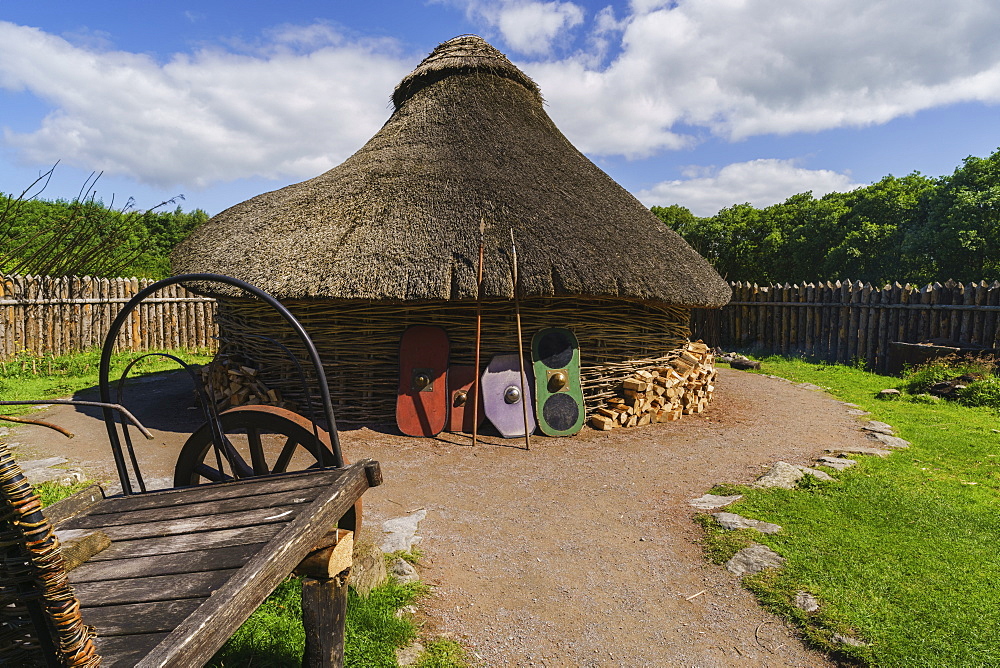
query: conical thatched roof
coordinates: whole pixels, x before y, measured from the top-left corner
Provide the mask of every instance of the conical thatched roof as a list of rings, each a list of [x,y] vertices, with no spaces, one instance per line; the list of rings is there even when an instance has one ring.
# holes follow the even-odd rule
[[[217,215],[194,232],[172,255],[176,273],[199,271],[223,273],[251,282],[280,298],[410,300],[475,298],[480,222],[485,222],[484,298],[512,298],[510,229],[514,229],[523,296],[574,295],[610,296],[689,306],[719,306],[729,301],[730,288],[701,256],[581,153],[559,131],[544,111],[537,85],[480,37],[462,36],[439,45],[397,88],[393,96],[395,111],[375,137],[343,163],[318,177],[252,198]]]

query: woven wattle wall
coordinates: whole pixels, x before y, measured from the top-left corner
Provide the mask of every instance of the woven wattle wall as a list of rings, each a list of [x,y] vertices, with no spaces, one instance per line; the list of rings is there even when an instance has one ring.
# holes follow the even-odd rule
[[[293,312],[316,343],[326,371],[338,423],[394,422],[398,371],[398,345],[405,328],[413,324],[438,325],[447,330],[451,344],[451,364],[473,365],[477,306],[474,301],[439,301],[392,303],[369,301],[321,301],[285,300],[285,305]],[[614,386],[637,369],[652,366],[688,341],[690,309],[614,299],[524,299],[520,305],[526,355],[534,333],[547,327],[565,327],[573,331],[580,341],[582,378],[588,411],[613,394]],[[282,350],[260,337],[271,337],[295,352],[300,361],[307,359],[287,325],[269,306],[246,300],[219,300],[217,320],[222,338],[222,353],[239,353],[259,369],[262,380],[306,412],[297,370]],[[517,352],[515,312],[511,301],[483,302],[481,364],[483,368],[494,354]]]

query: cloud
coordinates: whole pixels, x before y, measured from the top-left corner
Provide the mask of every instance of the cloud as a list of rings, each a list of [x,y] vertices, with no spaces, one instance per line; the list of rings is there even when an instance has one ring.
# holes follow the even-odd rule
[[[589,13],[578,3],[559,0],[435,0],[463,10],[472,21],[498,33],[522,58],[516,62],[540,84],[553,119],[574,144],[585,153],[639,158],[693,146],[711,136],[733,141],[758,135],[800,133],[882,123],[932,107],[971,101],[1000,104],[1000,12],[983,0],[954,0],[944,3],[921,0],[813,0],[807,3],[770,3],[763,0],[632,0]],[[247,177],[287,179],[312,176],[342,161],[372,135],[389,114],[388,97],[394,86],[419,60],[392,40],[356,38],[320,21],[307,26],[276,26],[253,43],[238,43],[162,58],[114,50],[97,32],[62,38],[31,28],[0,21],[0,88],[34,95],[53,109],[34,130],[4,128],[3,143],[25,162],[48,165],[55,161],[132,177],[148,185],[193,187]]]
[[[553,42],[584,22],[585,12],[580,6],[572,2],[560,1],[541,2],[532,0],[437,0],[443,3],[463,8],[468,18],[498,31],[505,43],[518,53],[530,56],[543,56],[552,53]]]
[[[759,0],[683,0],[667,3],[650,0],[633,0],[630,14],[619,21],[622,32],[613,60],[607,65],[597,64],[584,52],[562,59],[523,63],[525,70],[542,86],[554,120],[582,150],[596,154],[642,157],[695,142],[705,133],[735,141],[755,135],[796,133],[878,124],[928,108],[969,101],[1000,103],[1000,11],[981,0],[957,0],[947,3],[905,0],[813,0],[807,3],[770,3]]]
[[[386,41],[348,41],[327,26],[281,26],[266,42],[242,53],[207,49],[190,55],[177,55],[162,65],[147,55],[84,48],[37,29],[0,22],[0,87],[30,92],[55,107],[36,131],[20,133],[4,129],[4,142],[28,162],[46,164],[61,159],[64,163],[131,177],[146,184],[162,187],[181,185],[199,187],[244,177],[283,178],[311,177],[343,161],[373,135],[389,114],[388,96],[396,83],[412,66],[412,58],[399,58]]]
[[[699,167],[691,167],[685,170],[686,179],[661,182],[647,190],[640,191],[636,196],[647,206],[681,204],[698,216],[711,216],[723,208],[747,202],[759,208],[781,202],[795,194],[812,191],[814,198],[832,192],[846,192],[865,185],[852,182],[850,175],[828,170],[814,170],[798,167],[795,160],[758,159],[752,161],[730,164],[720,169]]]

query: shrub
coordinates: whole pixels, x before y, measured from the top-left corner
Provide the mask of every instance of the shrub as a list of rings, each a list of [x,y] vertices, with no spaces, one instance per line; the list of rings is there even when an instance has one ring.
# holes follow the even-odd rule
[[[1000,410],[1000,379],[994,376],[990,376],[981,380],[972,382],[965,388],[959,391],[959,401],[965,405],[989,407]]]
[[[963,375],[974,375],[991,377],[995,366],[995,361],[991,358],[968,359],[952,355],[933,360],[905,372],[903,389],[912,394],[926,393],[935,383],[951,380]]]

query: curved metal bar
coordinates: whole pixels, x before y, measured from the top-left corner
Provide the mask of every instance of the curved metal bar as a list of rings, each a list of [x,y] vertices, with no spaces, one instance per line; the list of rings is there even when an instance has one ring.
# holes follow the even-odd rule
[[[315,368],[325,415],[329,428],[335,459],[334,466],[343,467],[343,459],[326,376],[317,349],[301,324],[287,308],[266,292],[244,281],[227,276],[208,273],[195,273],[176,276],[158,281],[137,293],[120,311],[110,327],[103,346],[99,371],[101,398],[103,402],[110,403],[110,391],[109,382],[111,355],[118,335],[126,319],[141,301],[151,294],[165,287],[184,282],[214,282],[227,284],[245,291],[260,299],[272,307],[289,323],[304,345]],[[111,408],[103,408],[104,417],[117,470],[122,484],[123,494],[129,495],[133,493]]]
[[[213,422],[213,417],[206,402],[207,398],[203,388],[191,366],[178,357],[165,352],[152,352],[140,356],[134,359],[125,367],[118,382],[117,391],[117,401],[119,405],[124,405],[124,399],[125,382],[131,369],[142,360],[151,357],[162,357],[172,360],[184,369],[189,376],[195,389],[202,401],[202,406],[206,421],[213,425],[213,430],[218,430],[221,434],[221,428],[217,423],[217,418]],[[145,485],[137,459],[127,424],[122,423],[122,431],[134,475],[142,493],[147,491]],[[153,438],[150,433],[147,438]]]

